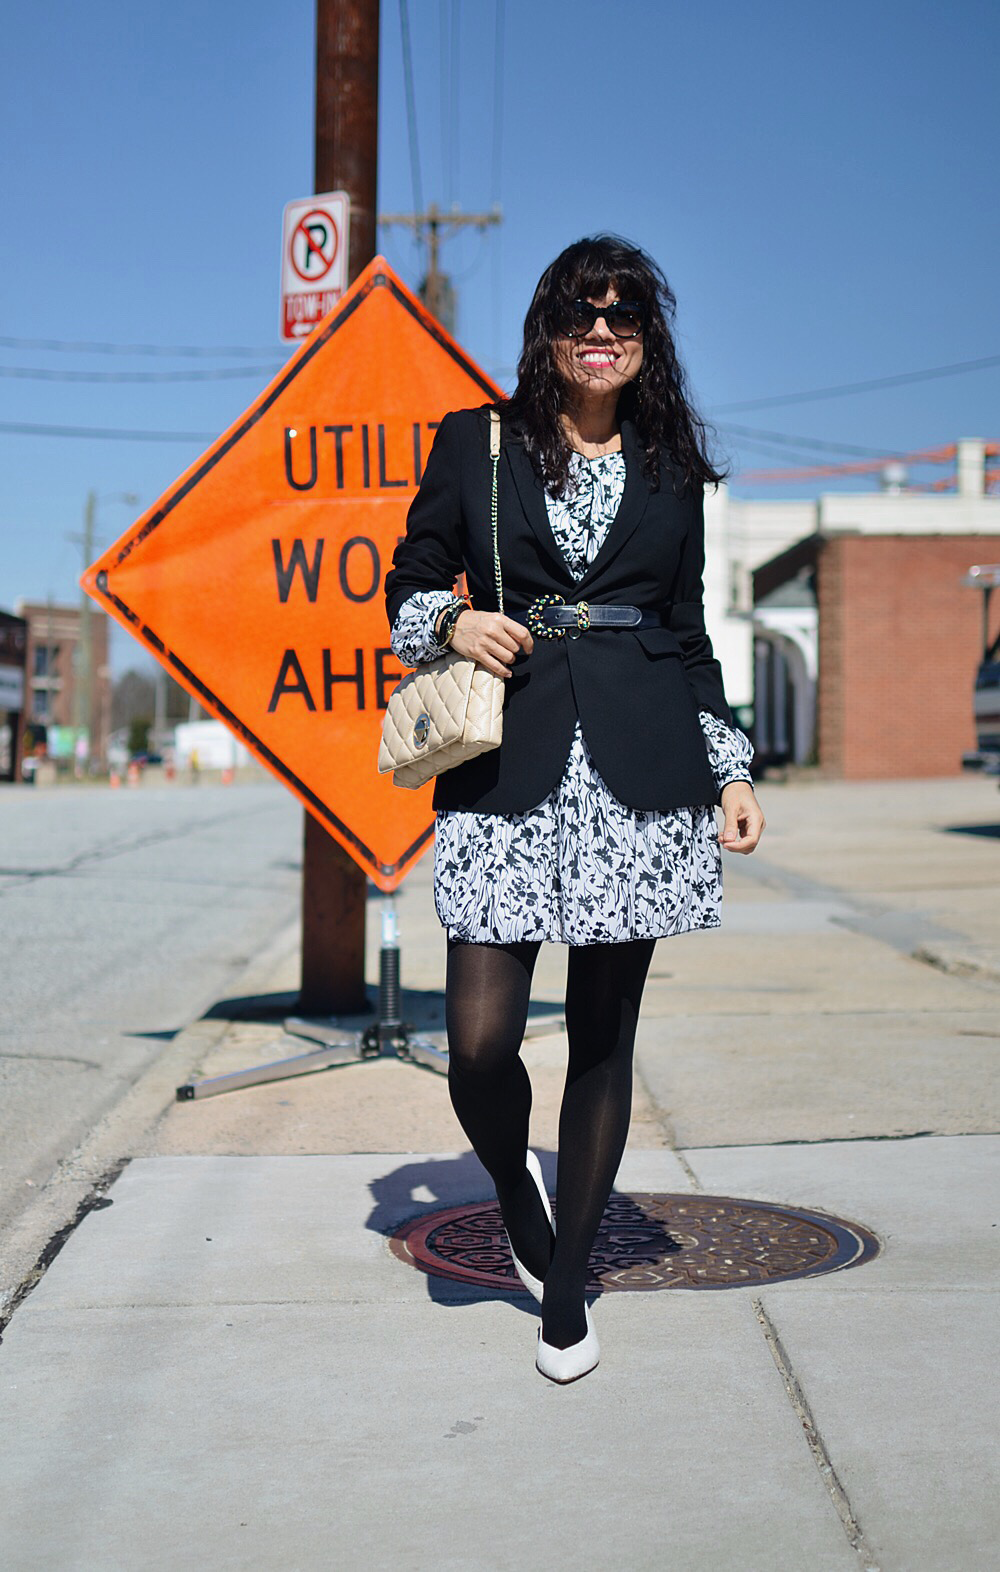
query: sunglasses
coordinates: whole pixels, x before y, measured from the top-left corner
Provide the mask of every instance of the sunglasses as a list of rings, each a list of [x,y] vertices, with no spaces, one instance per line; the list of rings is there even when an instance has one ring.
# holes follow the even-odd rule
[[[626,301],[615,301],[605,307],[596,306],[586,299],[576,299],[561,309],[557,319],[558,331],[564,336],[572,338],[585,336],[592,331],[598,319],[603,318],[612,335],[620,339],[627,339],[639,336],[643,329],[643,311],[639,304]]]

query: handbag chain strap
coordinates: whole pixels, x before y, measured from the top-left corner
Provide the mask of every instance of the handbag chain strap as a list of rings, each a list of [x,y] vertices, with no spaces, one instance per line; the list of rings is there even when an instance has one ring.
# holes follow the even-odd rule
[[[498,410],[490,410],[490,451],[492,467],[491,523],[495,573],[499,610],[503,615],[504,609],[502,578],[498,546],[498,466],[500,455],[501,422]]]

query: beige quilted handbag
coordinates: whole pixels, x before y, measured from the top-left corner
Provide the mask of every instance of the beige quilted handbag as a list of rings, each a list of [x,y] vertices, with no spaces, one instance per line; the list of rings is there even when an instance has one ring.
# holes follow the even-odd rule
[[[502,738],[502,712],[505,682],[473,659],[451,652],[412,671],[392,690],[383,724],[378,760],[379,773],[393,772],[395,785],[414,790],[435,776],[500,745]],[[492,464],[491,522],[495,572],[499,609],[503,612],[503,590],[497,540],[497,476],[500,451],[500,416],[491,410],[490,453]]]

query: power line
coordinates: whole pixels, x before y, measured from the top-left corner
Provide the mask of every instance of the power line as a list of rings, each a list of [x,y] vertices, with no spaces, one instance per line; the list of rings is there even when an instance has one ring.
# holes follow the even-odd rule
[[[44,338],[30,338],[0,335],[0,347],[20,349],[75,353],[183,357],[249,356],[258,357],[275,353],[275,345],[253,347],[245,346],[220,346],[215,348],[204,346],[172,346],[141,344],[125,344],[108,342],[72,341]]]
[[[494,68],[493,85],[493,129],[491,171],[491,203],[498,209],[501,182],[503,137],[505,19],[505,0],[495,0]],[[498,228],[493,242],[491,260],[491,279],[493,330],[493,354],[500,354],[502,326],[502,231]]]
[[[450,163],[448,201],[451,205],[456,201],[459,183],[459,162],[461,142],[459,131],[460,107],[460,24],[461,10],[459,0],[451,0],[451,57],[450,122],[445,132],[448,139]]]
[[[17,422],[0,422],[0,433],[129,441],[202,443],[216,441],[219,432],[204,433],[157,431],[146,431],[130,429],[98,428],[52,425]]]
[[[439,98],[439,143],[441,159],[441,187],[450,203],[451,197],[448,190],[448,139],[445,133],[445,128],[448,123],[448,100],[447,95],[449,74],[448,67],[448,41],[447,22],[448,0],[439,0],[438,30],[439,34],[438,88]]]
[[[419,213],[423,208],[423,202],[417,127],[411,43],[407,0],[399,0],[406,106],[414,208]]]
[[[829,477],[838,479],[871,474],[884,466],[888,460],[884,455],[875,459],[838,464],[814,465],[804,468],[786,468],[776,471],[752,471],[743,475],[742,479],[755,482],[766,481],[809,480]],[[948,443],[940,446],[891,455],[894,459],[908,466],[929,463],[953,463],[957,457],[957,443]],[[944,489],[955,482],[946,478],[942,481],[931,482],[914,489],[927,490]],[[986,456],[995,458],[1000,454],[1000,442],[985,443]]]
[[[714,406],[713,413],[724,413],[829,398],[969,372],[1000,365],[1000,354],[972,360],[954,363],[948,365],[798,393],[774,396],[735,403]]]
[[[56,370],[41,368],[0,366],[0,378],[69,383],[181,383],[226,380],[273,375],[284,363],[278,362],[267,366],[229,367],[192,371],[175,370],[162,372],[142,371],[111,372],[76,370]]]
[[[779,445],[756,438],[744,438],[738,443],[737,452],[748,449],[755,453],[764,454],[784,461],[788,467],[789,473],[793,472],[795,459],[804,460],[816,457],[811,448],[796,449],[785,445]],[[737,474],[737,478],[742,479],[746,471],[741,467]]]
[[[505,0],[495,0],[494,74],[493,89],[493,127],[491,173],[491,201],[494,206],[499,204],[502,157],[503,123],[504,53],[505,17]]]
[[[887,453],[883,448],[873,448],[845,443],[834,443],[808,437],[801,437],[728,423],[720,423],[718,430],[746,439],[756,439],[752,445],[777,445],[807,451],[853,454],[859,456],[891,459],[900,455]]]

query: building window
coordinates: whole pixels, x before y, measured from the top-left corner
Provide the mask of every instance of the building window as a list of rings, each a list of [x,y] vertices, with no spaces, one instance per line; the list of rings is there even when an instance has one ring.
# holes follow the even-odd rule
[[[52,646],[35,644],[33,654],[33,673],[35,677],[41,678],[51,676],[55,667],[56,648]]]
[[[45,688],[34,690],[32,704],[32,716],[34,720],[47,721],[51,713],[50,704],[50,692]]]

